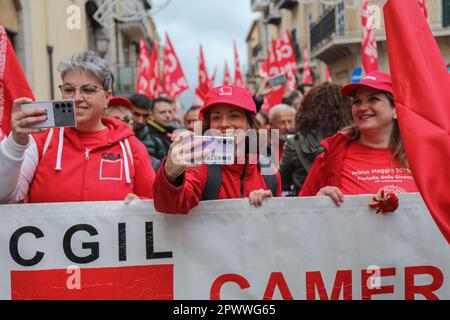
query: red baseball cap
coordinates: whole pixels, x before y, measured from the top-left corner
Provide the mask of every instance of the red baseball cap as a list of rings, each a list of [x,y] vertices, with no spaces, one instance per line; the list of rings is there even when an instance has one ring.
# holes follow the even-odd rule
[[[377,71],[373,71],[367,75],[358,83],[354,83],[348,84],[342,87],[341,92],[342,96],[354,97],[357,89],[361,87],[367,87],[387,92],[393,94],[393,88],[391,78],[389,74],[387,73]]]
[[[200,110],[201,115],[203,116],[204,112],[208,110],[215,105],[220,104],[226,104],[234,106],[251,112],[257,115],[257,108],[251,93],[246,89],[236,86],[219,86],[209,91],[205,98],[204,103]]]
[[[114,96],[110,98],[108,105],[108,107],[118,106],[122,106],[125,107],[131,111],[132,111],[132,104],[130,100],[124,97],[118,96]]]

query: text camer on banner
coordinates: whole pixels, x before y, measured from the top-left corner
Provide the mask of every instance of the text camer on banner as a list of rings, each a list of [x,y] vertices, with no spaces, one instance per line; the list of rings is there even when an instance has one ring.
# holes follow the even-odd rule
[[[450,247],[437,227],[419,194],[399,195],[400,208],[393,214],[378,215],[367,206],[372,196],[348,196],[343,207],[337,208],[326,197],[269,199],[262,208],[249,207],[248,200],[234,200],[203,202],[188,215],[175,216],[159,214],[154,211],[152,201],[136,202],[126,207],[121,202],[53,204],[49,205],[9,205],[0,207],[0,299],[162,299],[167,300],[223,299],[285,300],[298,299],[318,300],[339,299],[351,300],[390,299],[450,299]]]

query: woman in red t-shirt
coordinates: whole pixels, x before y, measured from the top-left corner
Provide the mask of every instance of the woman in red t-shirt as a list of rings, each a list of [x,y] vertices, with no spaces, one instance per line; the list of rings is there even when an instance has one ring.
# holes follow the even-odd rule
[[[301,191],[299,196],[329,196],[339,206],[344,200],[344,195],[369,194],[375,194],[381,191],[398,193],[419,192],[411,174],[400,134],[394,102],[392,83],[389,74],[377,71],[368,74],[360,83],[347,85],[342,88],[341,95],[353,97],[352,110],[354,126],[327,139],[322,142],[325,150],[315,161]]]

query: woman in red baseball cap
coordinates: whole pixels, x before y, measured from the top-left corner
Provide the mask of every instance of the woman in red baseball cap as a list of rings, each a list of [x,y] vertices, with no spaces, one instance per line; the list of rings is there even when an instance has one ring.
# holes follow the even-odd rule
[[[307,178],[300,192],[300,196],[329,196],[339,206],[344,200],[344,195],[369,194],[375,194],[383,190],[388,193],[397,193],[419,192],[411,174],[400,134],[394,102],[392,82],[389,74],[376,71],[368,74],[360,83],[347,85],[342,88],[341,95],[353,97],[352,112],[354,126],[346,129],[332,137],[326,139],[321,143],[325,150],[315,161]]]
[[[160,212],[175,214],[181,213],[186,214],[203,200],[229,199],[249,197],[252,191],[272,189],[270,193],[276,196],[281,196],[281,180],[278,172],[269,178],[261,174],[261,166],[255,161],[249,161],[250,158],[255,159],[251,154],[246,154],[243,159],[236,159],[235,164],[229,165],[209,165],[204,164],[198,165],[192,164],[191,154],[183,155],[183,150],[191,150],[201,145],[202,141],[190,142],[193,134],[187,131],[179,135],[172,144],[167,157],[157,174],[154,186],[155,209]],[[237,131],[244,132],[250,129],[259,129],[256,118],[257,109],[251,94],[248,90],[234,86],[223,86],[212,89],[206,96],[204,105],[200,110],[200,116],[203,121],[203,132],[208,130],[215,131],[214,135],[228,135]],[[200,159],[207,155],[203,150],[193,154],[194,159]],[[245,142],[241,135],[235,135],[237,145]]]

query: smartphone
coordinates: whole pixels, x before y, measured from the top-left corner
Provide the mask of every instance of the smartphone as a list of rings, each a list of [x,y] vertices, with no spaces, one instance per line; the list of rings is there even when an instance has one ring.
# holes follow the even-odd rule
[[[271,87],[276,87],[280,85],[285,84],[287,82],[287,78],[285,74],[282,74],[275,77],[269,79],[268,82]]]
[[[209,136],[194,136],[193,139],[195,140],[202,139],[201,149],[209,151],[209,155],[204,158],[200,161],[200,164],[217,165],[230,165],[234,164],[235,160],[235,137]],[[200,151],[199,149],[200,147],[194,148],[194,152]]]
[[[76,119],[75,100],[56,100],[54,101],[47,101],[27,103],[21,105],[21,110],[40,109],[45,109],[44,113],[47,117],[47,120],[41,122],[29,127],[36,128],[44,128],[67,127],[76,127]]]

